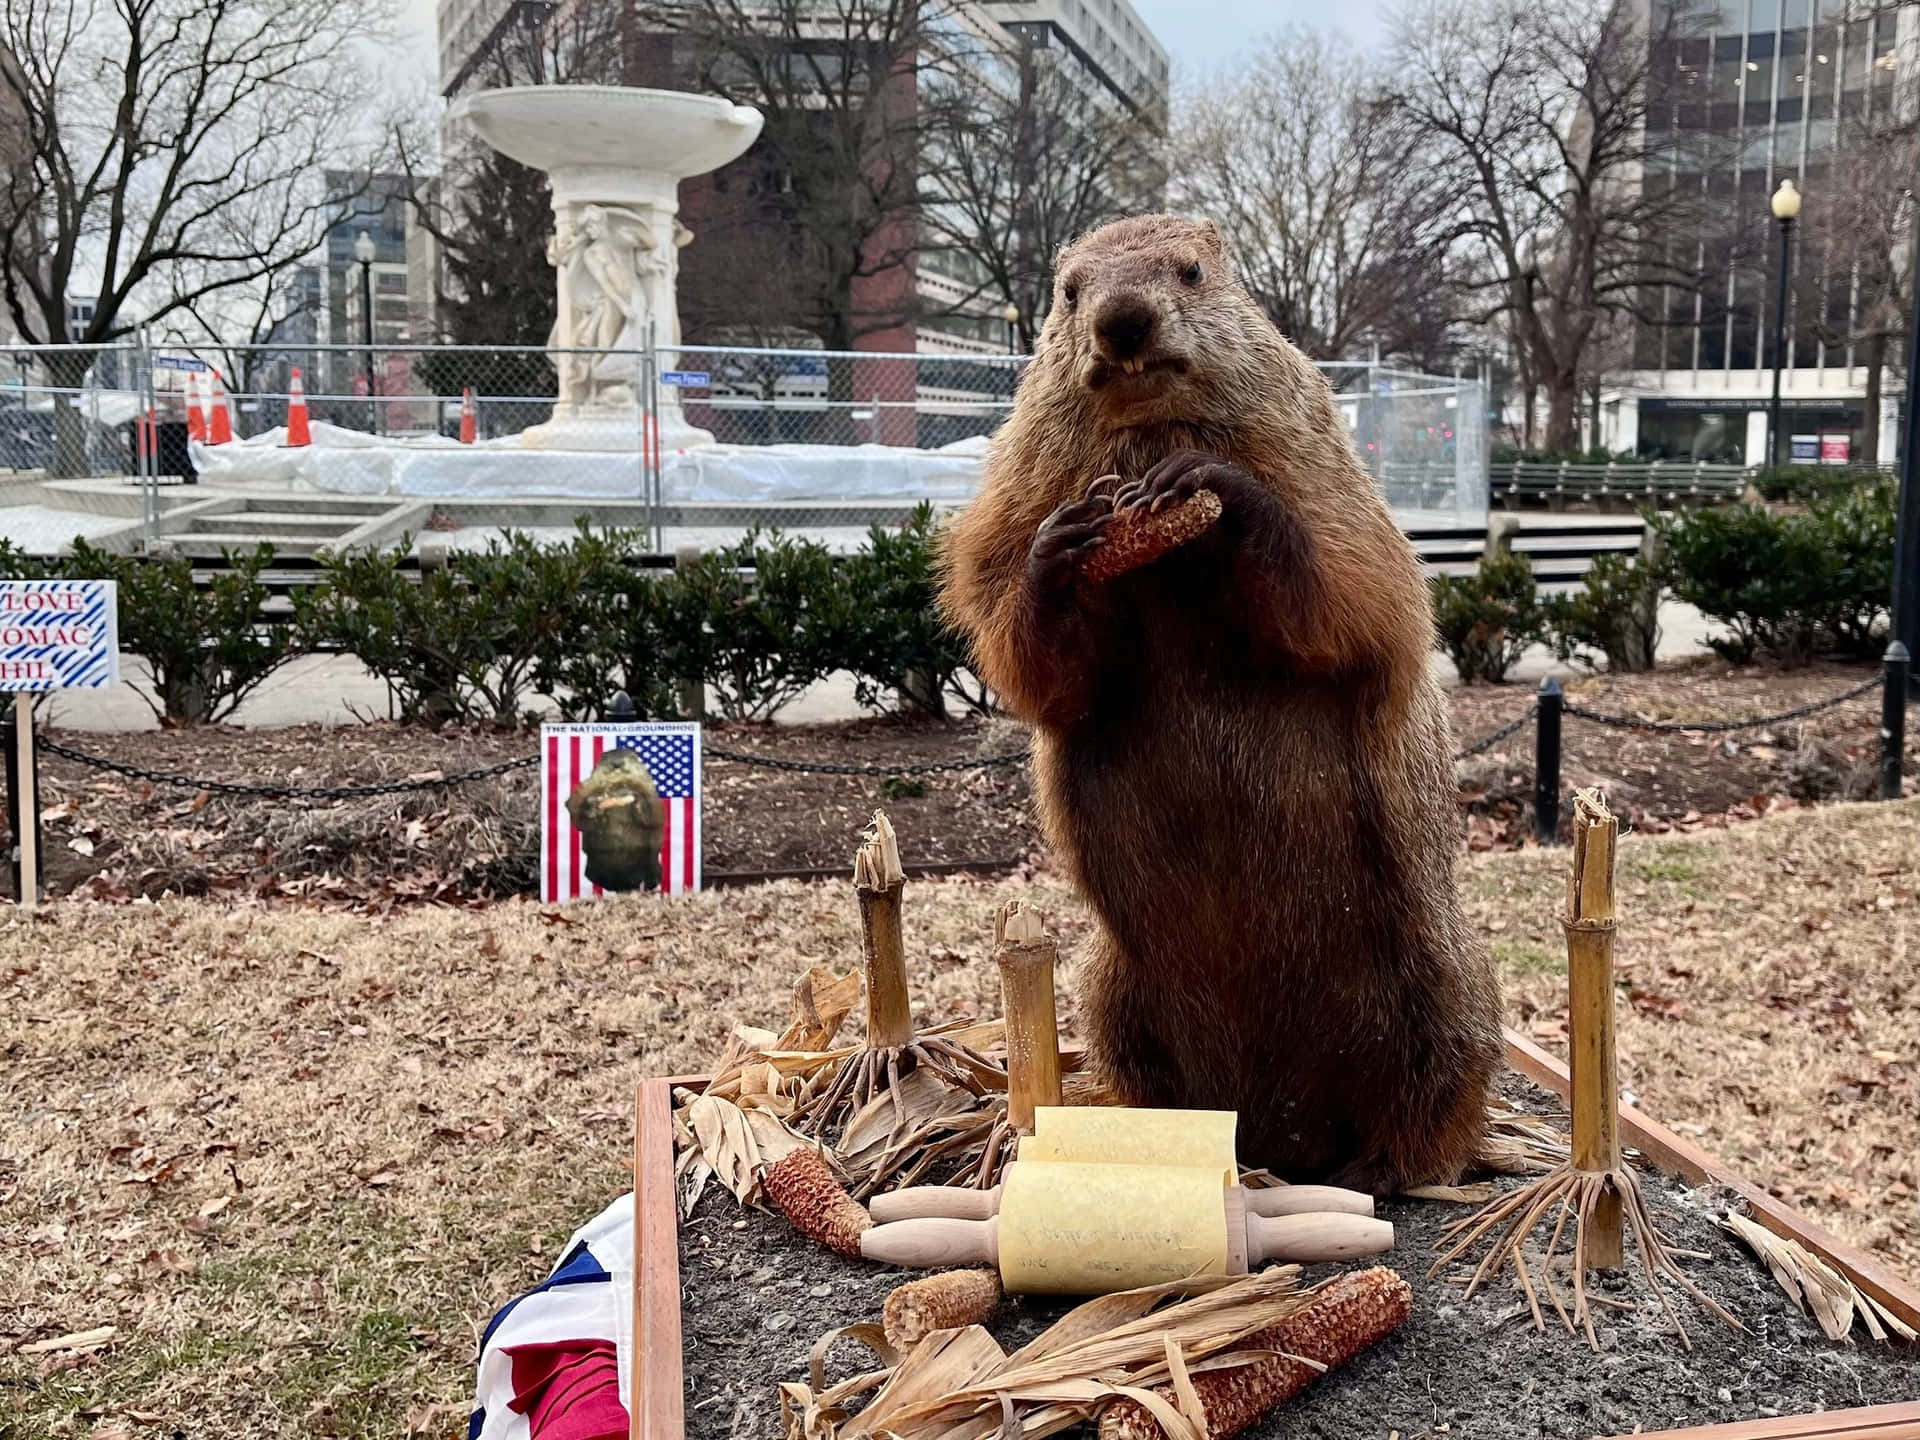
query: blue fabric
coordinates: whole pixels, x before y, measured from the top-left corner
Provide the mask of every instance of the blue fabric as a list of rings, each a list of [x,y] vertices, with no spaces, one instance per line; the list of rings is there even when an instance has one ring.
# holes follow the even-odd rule
[[[592,1254],[583,1241],[561,1263],[547,1280],[510,1302],[494,1315],[482,1336],[481,1349],[485,1347],[503,1321],[526,1299],[559,1286],[589,1283],[611,1283],[611,1275]]]

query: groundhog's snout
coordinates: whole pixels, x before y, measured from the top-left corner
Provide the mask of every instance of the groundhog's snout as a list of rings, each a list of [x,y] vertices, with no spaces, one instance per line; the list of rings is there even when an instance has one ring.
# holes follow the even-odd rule
[[[1150,347],[1158,327],[1158,314],[1145,298],[1136,294],[1121,294],[1108,299],[1102,306],[1095,320],[1095,330],[1105,357],[1113,362],[1133,361]]]

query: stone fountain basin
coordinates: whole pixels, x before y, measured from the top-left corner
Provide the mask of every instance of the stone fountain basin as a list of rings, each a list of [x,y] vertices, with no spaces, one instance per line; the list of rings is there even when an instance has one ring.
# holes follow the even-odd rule
[[[758,136],[764,119],[759,111],[720,98],[678,91],[608,86],[531,86],[479,92],[457,101],[452,115],[471,124],[482,140],[517,161],[548,172],[579,167],[620,167],[678,179],[713,171],[744,152]]]

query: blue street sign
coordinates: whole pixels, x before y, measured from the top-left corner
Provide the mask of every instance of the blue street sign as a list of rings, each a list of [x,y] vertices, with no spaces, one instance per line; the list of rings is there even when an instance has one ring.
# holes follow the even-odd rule
[[[702,371],[664,371],[661,375],[661,382],[668,386],[680,388],[710,388],[710,373]]]
[[[207,362],[193,357],[175,356],[161,354],[155,356],[153,362],[155,368],[179,371],[204,372],[209,368]]]
[[[108,688],[118,681],[117,599],[115,582],[94,580],[0,581],[0,692]]]

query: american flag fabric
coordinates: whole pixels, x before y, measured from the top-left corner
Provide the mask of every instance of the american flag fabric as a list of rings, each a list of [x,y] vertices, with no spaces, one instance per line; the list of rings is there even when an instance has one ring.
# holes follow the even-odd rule
[[[636,752],[649,771],[666,810],[661,859],[661,892],[668,894],[688,893],[700,889],[702,763],[699,724],[689,722],[646,722],[638,723],[549,724],[542,727],[541,899],[546,904],[603,896],[603,889],[586,878],[581,839],[567,811],[567,798],[588,777],[607,749],[618,747]]]
[[[485,1327],[477,1369],[475,1407],[469,1416],[468,1440],[536,1440],[526,1415],[512,1408],[514,1396],[512,1350],[528,1345],[585,1345],[609,1341],[615,1348],[620,1399],[631,1393],[633,1354],[632,1316],[635,1196],[628,1191],[574,1234],[562,1249],[560,1262],[545,1281],[505,1305]]]

